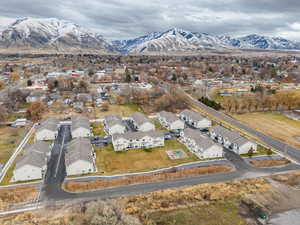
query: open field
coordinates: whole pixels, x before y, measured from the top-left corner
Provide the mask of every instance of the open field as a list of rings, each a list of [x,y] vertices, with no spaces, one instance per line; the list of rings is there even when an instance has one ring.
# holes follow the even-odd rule
[[[236,199],[223,202],[222,201],[210,204],[205,204],[198,206],[169,211],[161,211],[150,213],[149,218],[152,224],[163,225],[215,225],[247,225],[246,219],[242,217],[239,213],[240,209],[239,201]],[[198,222],[201,221],[201,223]]]
[[[105,147],[96,147],[95,149],[97,157],[96,162],[99,171],[101,171],[105,174],[115,174],[146,171],[167,167],[199,160],[196,156],[189,152],[187,148],[176,140],[169,140],[165,142],[165,146],[146,150],[140,149],[132,149],[127,151],[123,151],[117,152],[113,150],[113,146],[109,145]],[[165,151],[168,150],[174,150],[176,149],[181,149],[186,152],[189,157],[184,159],[172,160],[170,159]]]
[[[132,184],[152,182],[160,181],[165,180],[176,179],[186,177],[201,175],[215,173],[228,172],[232,170],[232,167],[225,165],[214,165],[210,166],[207,166],[192,168],[181,170],[174,170],[170,169],[170,170],[158,173],[152,174],[138,175],[127,177],[110,180],[105,180],[101,179],[97,180],[83,182],[77,181],[69,181],[64,184],[64,190],[72,192],[80,192],[89,191],[106,188],[110,187],[123,186]]]
[[[38,194],[38,188],[34,185],[28,185],[26,186],[20,186],[12,188],[1,188],[0,191],[0,210],[3,210],[8,208],[14,205],[19,204],[29,203],[35,200]]]
[[[135,112],[143,112],[141,108],[137,105],[133,104],[127,104],[121,105],[113,104],[109,104],[109,108],[108,111],[102,111],[101,108],[97,107],[95,108],[95,112],[93,116],[96,118],[101,118],[105,116],[105,115],[114,114],[120,115],[121,117],[125,117],[129,116]]]
[[[245,123],[249,126],[270,136],[288,143],[296,147],[300,148],[300,142],[295,139],[300,136],[300,122],[290,119],[282,114],[276,113],[266,112],[264,113],[251,113],[236,115],[233,116],[240,121]]]
[[[4,127],[0,127],[0,164],[5,164],[10,157],[14,151],[15,149],[24,137],[26,133],[29,130],[26,128],[22,128]]]

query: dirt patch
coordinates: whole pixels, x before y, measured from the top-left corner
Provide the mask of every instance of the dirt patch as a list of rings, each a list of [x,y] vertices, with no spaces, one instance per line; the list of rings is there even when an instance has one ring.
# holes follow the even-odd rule
[[[158,173],[126,177],[118,179],[108,180],[97,180],[84,182],[70,181],[64,184],[64,189],[71,192],[80,192],[94,190],[98,189],[111,187],[122,186],[132,184],[152,182],[164,180],[176,179],[180,178],[200,175],[207,174],[225,172],[229,172],[233,168],[226,165],[215,165],[213,166],[206,166],[200,167],[181,170],[171,169],[170,170]]]
[[[251,160],[250,163],[255,166],[258,167],[269,167],[280,166],[285,165],[290,163],[290,161],[286,159],[267,159],[265,160]]]

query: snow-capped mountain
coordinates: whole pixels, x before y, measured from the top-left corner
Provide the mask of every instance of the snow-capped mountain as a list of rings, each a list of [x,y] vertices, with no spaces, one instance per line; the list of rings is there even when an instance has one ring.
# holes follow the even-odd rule
[[[157,32],[148,34],[132,40],[113,41],[112,44],[118,50],[124,53],[136,53],[159,52],[181,52],[198,51],[208,49],[221,50],[254,49],[298,50],[300,50],[300,43],[282,38],[278,37],[271,37],[261,36],[254,34],[239,38],[234,38],[227,36],[220,36],[210,35],[206,33],[189,32],[181,29],[174,28],[164,32]]]
[[[52,49],[62,51],[66,51],[78,49],[84,49],[99,50],[110,51],[112,46],[99,34],[91,31],[71,22],[63,20],[59,20],[54,18],[39,19],[35,18],[23,18],[21,19],[17,19],[8,24],[0,24],[0,48],[34,49]]]
[[[141,54],[148,53],[197,52],[205,50],[227,50],[250,49],[300,50],[300,43],[282,38],[278,37],[267,37],[254,34],[239,38],[235,38],[228,36],[221,36],[211,35],[206,33],[192,32],[181,29],[175,28],[162,32],[155,32],[130,40],[116,40],[111,42],[104,39],[102,35],[96,32],[90,30],[68,21],[51,18],[34,18],[10,19],[0,19],[0,50],[9,50],[13,49],[18,51],[27,50],[48,50],[72,52],[87,52],[112,53],[112,52]]]
[[[283,38],[277,37],[269,37],[253,34],[243,37],[239,38],[240,43],[236,45],[237,47],[244,48],[249,48],[266,49],[270,49],[287,50],[300,49],[300,43],[298,42],[288,40]]]
[[[197,33],[191,32],[176,28],[174,28],[164,32],[156,32],[145,35],[135,39],[129,40],[117,41],[113,41],[113,44],[119,51],[127,53],[133,53],[156,52],[178,52],[195,51],[207,49],[224,48],[228,47],[222,42],[220,42],[219,38],[205,33]]]

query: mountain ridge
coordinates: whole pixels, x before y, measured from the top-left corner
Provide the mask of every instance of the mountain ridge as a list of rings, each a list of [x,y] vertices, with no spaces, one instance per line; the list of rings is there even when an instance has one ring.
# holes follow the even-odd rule
[[[177,52],[186,53],[192,52],[195,53],[207,50],[216,50],[220,51],[248,49],[255,50],[300,50],[300,42],[288,40],[280,37],[270,37],[261,35],[253,34],[237,38],[223,35],[213,35],[202,32],[193,32],[178,28],[172,28],[162,32],[154,32],[131,39],[125,40],[115,40],[111,41],[107,39],[101,34],[66,20],[61,20],[54,18],[38,18],[27,17],[23,18],[11,19],[11,21],[0,21],[0,49],[8,51],[12,49],[21,50],[48,50],[62,52],[86,52],[124,54],[170,53]]]

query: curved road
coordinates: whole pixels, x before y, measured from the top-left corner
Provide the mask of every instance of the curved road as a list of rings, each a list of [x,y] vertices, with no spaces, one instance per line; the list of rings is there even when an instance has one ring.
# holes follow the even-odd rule
[[[54,144],[52,152],[51,158],[48,164],[48,168],[43,185],[40,201],[48,202],[72,199],[93,199],[100,198],[105,199],[138,194],[160,190],[165,189],[182,187],[206,183],[212,183],[232,180],[237,179],[251,178],[264,176],[268,176],[273,174],[291,171],[300,169],[300,166],[292,164],[282,167],[264,169],[254,167],[247,163],[239,156],[225,149],[225,157],[235,166],[235,170],[231,172],[197,176],[171,180],[155,182],[151,183],[137,184],[111,188],[101,190],[82,193],[69,193],[63,190],[61,186],[64,181],[66,175],[65,170],[64,155],[65,147],[71,139],[70,131],[70,127],[65,125],[60,128],[58,137]]]

